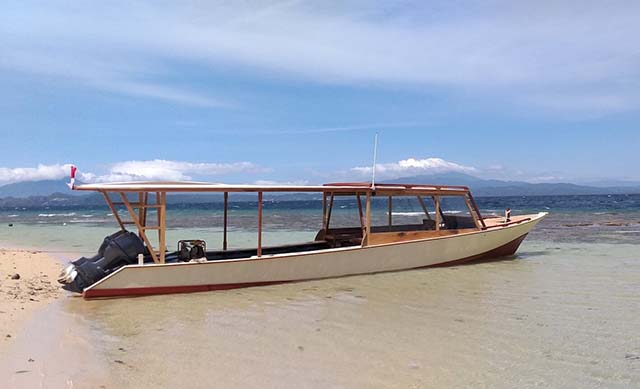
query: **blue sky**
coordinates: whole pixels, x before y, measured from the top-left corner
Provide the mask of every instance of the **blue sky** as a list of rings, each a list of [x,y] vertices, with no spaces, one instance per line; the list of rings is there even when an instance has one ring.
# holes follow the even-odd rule
[[[77,164],[85,181],[141,179],[192,179],[233,182],[309,182],[369,178],[374,132],[380,132],[379,171],[381,178],[449,171],[467,172],[476,176],[537,182],[558,181],[639,180],[640,56],[639,2],[501,2],[353,1],[349,2],[261,1],[241,2],[55,2],[7,1],[0,16],[0,184],[66,176],[69,163]]]

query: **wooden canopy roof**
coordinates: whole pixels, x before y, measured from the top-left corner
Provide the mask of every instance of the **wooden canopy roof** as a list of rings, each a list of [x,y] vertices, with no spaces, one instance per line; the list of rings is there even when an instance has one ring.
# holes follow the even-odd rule
[[[87,184],[76,186],[73,190],[105,192],[183,192],[216,192],[220,193],[229,192],[271,192],[328,193],[341,194],[368,193],[382,195],[464,195],[469,193],[468,187],[462,186],[451,186],[416,184],[376,184],[374,188],[371,183],[331,183],[323,185],[234,185],[215,183],[184,181],[178,182],[145,181],[147,182],[128,182]]]

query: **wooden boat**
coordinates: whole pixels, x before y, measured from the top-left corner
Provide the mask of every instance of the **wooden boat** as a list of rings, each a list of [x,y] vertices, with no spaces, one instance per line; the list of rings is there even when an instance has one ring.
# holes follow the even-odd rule
[[[87,298],[144,295],[217,290],[411,269],[493,259],[514,254],[525,237],[547,213],[514,216],[509,219],[498,217],[483,218],[469,189],[462,186],[338,183],[319,186],[274,186],[228,185],[192,182],[131,182],[82,185],[73,189],[83,191],[96,191],[103,195],[122,231],[130,224],[137,230],[137,237],[131,232],[128,239],[138,240],[134,249],[114,241],[126,236],[124,232],[103,243],[102,251],[110,243],[118,254],[106,254],[102,252],[92,259],[83,258],[66,268],[59,280],[72,290],[80,272],[87,279],[82,263],[94,263],[90,275],[100,270],[104,276],[74,287]],[[222,249],[207,252],[195,241],[196,253],[201,248],[200,259],[190,258],[188,251],[168,252],[166,246],[166,194],[177,192],[217,192],[223,194],[224,204]],[[266,247],[262,245],[263,219],[263,194],[286,192],[322,194],[322,227],[313,241],[298,244]],[[249,249],[229,249],[227,241],[229,193],[257,193],[257,246]],[[409,197],[417,201],[423,212],[422,224],[393,224],[393,198]],[[351,228],[338,228],[331,225],[334,202],[349,196],[357,202],[359,224]],[[454,215],[443,212],[442,205],[448,199],[457,199],[466,205],[467,215]],[[372,203],[383,201],[388,208],[384,222],[372,225]],[[157,209],[157,221],[153,225],[147,214],[148,209]],[[104,265],[106,257],[118,258],[111,270]],[[131,220],[124,220],[117,207],[125,207]]]

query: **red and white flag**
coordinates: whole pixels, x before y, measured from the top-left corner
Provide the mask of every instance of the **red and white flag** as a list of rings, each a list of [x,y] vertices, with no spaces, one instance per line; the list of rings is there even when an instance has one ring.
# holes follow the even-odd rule
[[[76,170],[77,172],[77,167],[73,165],[71,165],[70,172],[70,182],[66,185],[68,185],[70,189],[74,189],[75,180]]]

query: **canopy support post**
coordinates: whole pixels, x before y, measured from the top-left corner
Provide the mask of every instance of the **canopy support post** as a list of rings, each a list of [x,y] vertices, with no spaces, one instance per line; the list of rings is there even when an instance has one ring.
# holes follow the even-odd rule
[[[425,214],[430,221],[431,219],[431,217],[425,204],[424,201],[420,195],[418,195],[417,198]]]
[[[366,194],[366,218],[365,235],[363,238],[363,246],[368,246],[371,230],[371,193],[369,190]]]
[[[137,216],[135,211],[129,201],[127,197],[125,192],[120,192],[123,203],[127,209],[133,222],[136,226],[138,230],[139,235],[145,243],[152,258],[155,263],[160,263],[159,259],[145,232],[148,227],[142,226]],[[160,214],[160,209],[158,211]]]
[[[363,210],[360,193],[356,193],[357,202],[359,215],[359,219],[361,227],[363,230],[363,234],[364,236],[365,222],[363,214]]]
[[[440,206],[440,198],[439,196],[435,196],[433,197],[435,205],[436,226],[436,231],[440,231],[440,225],[442,220],[442,216]]]
[[[263,192],[258,192],[258,239],[257,252],[257,256],[260,257],[262,256],[262,233],[263,211]]]
[[[475,211],[480,222],[481,228],[482,229],[487,229],[486,224],[474,199],[471,193],[467,191],[467,196],[471,205]]]
[[[481,225],[479,220],[478,217],[473,209],[471,204],[468,198],[465,195],[464,200],[466,205],[469,211],[472,218],[477,229],[481,229]]]
[[[102,193],[112,213],[115,218],[121,229],[121,230],[125,230],[124,224],[118,213],[118,212],[110,198],[107,192],[104,191],[100,193]]]
[[[223,251],[227,251],[228,244],[227,240],[227,236],[228,214],[228,200],[229,194],[228,192],[224,192],[224,200],[223,221]]]
[[[322,197],[322,227],[326,234],[327,226],[327,196],[326,192],[323,192]]]
[[[148,207],[147,207],[149,199],[149,194],[150,193],[146,192],[144,194],[144,211],[143,215],[144,219],[143,218],[144,222],[143,224],[146,225],[148,211]]]
[[[144,192],[138,192],[138,217],[140,221],[140,223],[143,227],[146,226],[146,203],[144,200]]]
[[[333,191],[330,195],[329,208],[328,208],[326,224],[326,230],[330,229],[329,228],[332,212],[334,201],[334,194]]]
[[[389,195],[388,198],[388,226],[391,227],[392,227],[392,195]]]
[[[159,254],[159,259],[160,263],[165,263],[166,245],[165,237],[166,223],[166,192],[160,192],[159,195],[160,195],[158,205],[159,205],[158,212],[160,221],[158,224]]]

